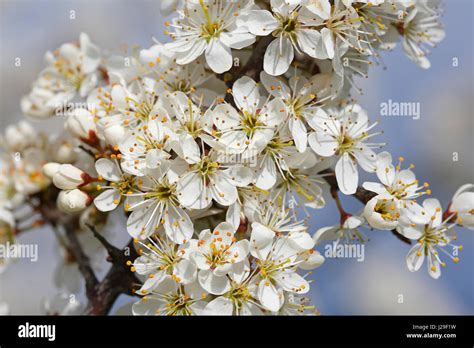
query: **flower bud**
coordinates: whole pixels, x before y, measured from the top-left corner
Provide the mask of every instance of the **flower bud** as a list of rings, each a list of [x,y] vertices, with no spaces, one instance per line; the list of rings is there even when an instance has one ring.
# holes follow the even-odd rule
[[[78,168],[70,164],[61,164],[58,170],[53,176],[53,182],[55,186],[61,189],[66,190],[70,190],[78,187],[78,186],[86,184],[90,179],[89,175]]]
[[[36,133],[32,126],[28,122],[22,121],[15,125],[10,125],[6,127],[4,139],[7,147],[12,151],[22,151],[26,148],[31,145],[35,142],[37,138]]]
[[[82,211],[92,203],[92,198],[86,193],[78,189],[75,189],[67,191],[61,191],[58,196],[57,203],[58,209],[66,213],[73,213]]]
[[[43,172],[47,177],[52,178],[59,170],[59,166],[60,168],[61,164],[54,162],[49,162],[43,166]]]
[[[61,163],[71,163],[77,160],[77,154],[74,147],[71,143],[65,142],[63,142],[57,145],[59,146],[54,150],[55,152],[53,156],[55,160]]]
[[[90,112],[85,109],[79,108],[74,110],[69,113],[65,123],[65,127],[74,137],[90,140],[95,140],[97,131],[95,121],[94,123],[94,118]]]

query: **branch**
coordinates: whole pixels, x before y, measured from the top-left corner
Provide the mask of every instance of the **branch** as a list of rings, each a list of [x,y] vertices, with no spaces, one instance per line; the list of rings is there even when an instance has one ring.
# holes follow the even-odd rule
[[[48,222],[54,229],[60,226],[64,228],[64,234],[67,244],[65,247],[68,253],[73,256],[74,260],[78,265],[80,271],[85,280],[86,294],[88,301],[88,306],[85,314],[96,315],[106,315],[109,311],[120,294],[126,294],[133,295],[132,289],[139,281],[131,271],[127,268],[126,264],[129,259],[133,259],[137,257],[132,240],[127,246],[130,253],[127,255],[124,250],[118,248],[110,244],[102,235],[98,233],[94,226],[88,225],[93,234],[105,248],[108,254],[107,259],[112,265],[104,279],[99,281],[90,263],[90,261],[78,239],[77,234],[79,230],[79,220],[78,216],[72,216],[61,213],[57,208],[56,201],[59,190],[52,186],[35,197],[40,201],[36,208],[46,222]]]
[[[87,225],[97,239],[99,240],[108,252],[108,260],[112,265],[104,279],[95,286],[94,293],[89,299],[89,305],[85,313],[89,315],[104,315],[108,314],[116,300],[121,294],[134,295],[133,288],[139,281],[131,271],[127,268],[126,264],[129,259],[137,258],[132,239],[128,244],[126,248],[122,250],[112,245],[101,235],[97,231],[93,225]],[[127,247],[131,254],[127,255],[125,251]]]
[[[78,265],[79,269],[85,280],[86,292],[88,299],[92,298],[95,293],[95,289],[98,283],[98,280],[90,264],[90,261],[88,257],[85,253],[77,237],[77,231],[79,224],[77,219],[72,219],[69,223],[64,226],[65,230],[65,234],[68,241],[68,252],[72,254],[74,258]]]

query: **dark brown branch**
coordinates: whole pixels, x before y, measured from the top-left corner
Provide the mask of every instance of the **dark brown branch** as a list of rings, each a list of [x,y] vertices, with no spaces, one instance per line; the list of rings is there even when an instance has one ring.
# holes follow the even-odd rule
[[[112,245],[102,236],[97,232],[94,226],[88,225],[93,234],[102,244],[108,252],[108,260],[112,265],[104,279],[95,286],[94,293],[89,299],[89,305],[85,314],[92,315],[107,315],[118,297],[122,294],[134,295],[133,290],[133,286],[139,282],[139,281],[127,266],[127,261],[134,259],[138,256],[135,250],[132,239],[128,244],[124,250],[120,249]],[[128,249],[129,255],[125,254]]]
[[[80,243],[77,235],[79,231],[79,220],[78,216],[73,216],[61,213],[57,208],[56,201],[59,190],[51,185],[47,190],[35,196],[39,203],[36,208],[46,222],[48,222],[53,228],[64,227],[65,246],[66,250],[78,265],[80,271],[85,280],[86,294],[88,301],[88,306],[86,310],[86,314],[93,315],[104,315],[108,314],[116,299],[122,294],[134,295],[132,289],[139,281],[127,266],[127,261],[135,259],[137,254],[133,245],[132,239],[127,246],[129,251],[128,255],[123,250],[116,247],[111,244],[96,230],[94,226],[88,226],[94,235],[105,248],[108,254],[107,260],[111,263],[111,267],[103,280],[99,281],[90,263],[89,259]]]
[[[85,282],[86,290],[86,294],[89,299],[95,295],[95,289],[98,283],[98,280],[90,264],[90,260],[83,250],[83,249],[77,237],[77,229],[79,225],[77,219],[72,219],[69,223],[64,226],[65,230],[65,234],[68,242],[68,252],[71,253],[78,265],[79,270],[84,278]]]

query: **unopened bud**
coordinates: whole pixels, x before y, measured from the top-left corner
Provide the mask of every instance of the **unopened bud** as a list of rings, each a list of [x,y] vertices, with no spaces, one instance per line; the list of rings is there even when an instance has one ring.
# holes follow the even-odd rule
[[[7,126],[5,130],[5,134],[4,138],[6,146],[13,152],[22,151],[29,146],[35,143],[37,138],[36,133],[32,126],[26,121],[22,121],[17,124]]]
[[[43,174],[52,179],[55,174],[59,171],[59,166],[60,168],[61,164],[54,162],[49,162],[43,166]]]
[[[73,213],[82,211],[92,203],[92,198],[86,193],[78,189],[66,191],[61,191],[58,196],[57,203],[58,208],[62,211],[68,213]]]
[[[62,164],[58,169],[58,171],[54,174],[52,179],[55,186],[61,189],[66,190],[70,190],[76,188],[81,185],[86,184],[90,178],[89,175],[78,168],[70,164]]]

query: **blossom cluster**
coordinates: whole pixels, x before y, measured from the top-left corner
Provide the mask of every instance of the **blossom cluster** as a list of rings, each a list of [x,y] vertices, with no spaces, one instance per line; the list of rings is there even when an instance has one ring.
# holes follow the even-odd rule
[[[54,146],[54,157],[44,155],[45,143],[37,144],[38,138],[27,122],[8,128],[4,138],[8,153],[20,152],[19,163],[10,157],[2,162],[0,194],[6,206],[1,209],[2,233],[14,228],[14,220],[2,216],[25,195],[32,195],[52,183],[59,190],[56,206],[67,214],[82,214],[92,207],[104,213],[123,211],[127,219],[126,230],[133,239],[139,256],[127,264],[144,281],[136,293],[142,298],[132,306],[135,315],[245,314],[294,314],[316,311],[305,295],[310,289],[309,273],[325,261],[316,247],[326,239],[347,242],[362,241],[361,227],[393,231],[417,242],[406,257],[409,270],[418,270],[426,257],[430,275],[437,279],[444,264],[438,252],[442,251],[456,262],[460,260],[442,247],[453,246],[455,224],[474,229],[473,184],[461,187],[444,213],[437,199],[417,200],[432,193],[427,183],[421,185],[410,167],[402,169],[403,157],[395,165],[389,152],[380,150],[385,144],[371,139],[381,135],[365,110],[350,97],[356,75],[366,77],[371,64],[378,62],[381,50],[393,49],[399,40],[407,57],[423,68],[429,68],[428,49],[444,39],[436,1],[426,0],[274,0],[268,1],[162,0],[164,14],[177,14],[164,24],[171,41],[133,52],[130,56],[102,56],[99,48],[84,33],[76,43],[68,43],[46,56],[48,65],[21,104],[23,112],[36,120],[62,115],[69,143]],[[340,224],[323,228],[312,235],[307,223],[314,210],[324,208],[332,177],[336,189],[345,195],[355,195],[361,187],[372,193],[361,214],[341,213]],[[264,42],[262,70],[250,76],[240,73],[246,62],[253,65],[251,49]],[[378,181],[359,183],[359,170],[374,174]]]

